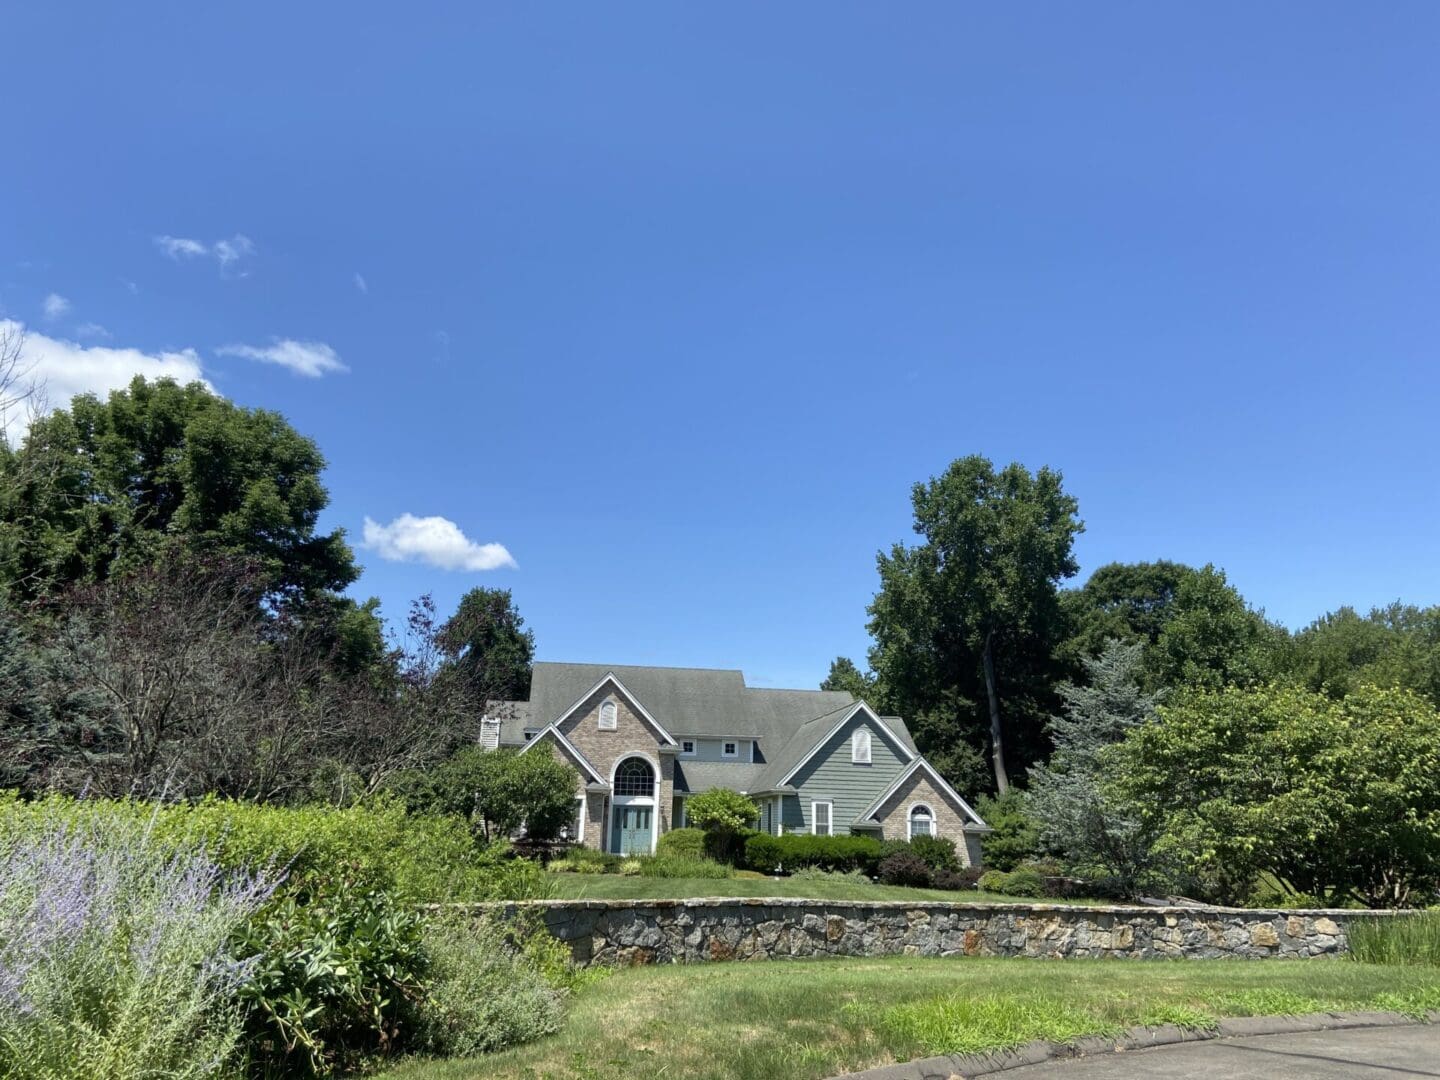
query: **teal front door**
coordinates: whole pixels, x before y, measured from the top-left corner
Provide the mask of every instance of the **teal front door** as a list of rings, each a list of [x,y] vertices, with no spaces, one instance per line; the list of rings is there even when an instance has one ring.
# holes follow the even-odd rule
[[[651,850],[652,806],[615,806],[612,813],[611,834],[611,852],[621,854],[649,854]]]

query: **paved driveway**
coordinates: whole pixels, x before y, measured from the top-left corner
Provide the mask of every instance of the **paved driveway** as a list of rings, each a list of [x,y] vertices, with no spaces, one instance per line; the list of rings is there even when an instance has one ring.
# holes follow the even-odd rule
[[[1004,1080],[1248,1080],[1306,1080],[1440,1078],[1440,1025],[1330,1031],[1207,1041],[1027,1066],[996,1075]]]

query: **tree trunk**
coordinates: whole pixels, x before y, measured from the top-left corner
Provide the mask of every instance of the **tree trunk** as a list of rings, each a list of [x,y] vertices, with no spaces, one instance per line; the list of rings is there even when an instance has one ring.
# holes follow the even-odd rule
[[[994,671],[993,648],[993,631],[986,634],[983,651],[983,665],[989,708],[992,743],[992,758],[998,793],[1003,796],[1009,789],[1009,782],[1004,760],[1003,739],[997,689]]]

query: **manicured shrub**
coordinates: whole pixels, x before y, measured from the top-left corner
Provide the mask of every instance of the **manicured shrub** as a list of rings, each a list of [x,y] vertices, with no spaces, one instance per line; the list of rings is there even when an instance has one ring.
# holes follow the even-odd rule
[[[416,1026],[417,1008],[424,994],[428,957],[421,944],[421,919],[413,907],[365,885],[340,882],[316,891],[284,895],[235,937],[236,955],[251,965],[251,977],[239,994],[248,1011],[247,1042],[253,1059],[263,1071],[285,1075],[325,1075],[399,1047]]]
[[[428,920],[424,929],[424,945],[432,959],[431,982],[421,1010],[423,1045],[432,1053],[449,1056],[466,1056],[495,1051],[535,1039],[557,1031],[563,1015],[564,989],[555,984],[572,978],[563,959],[556,959],[535,934],[520,949],[513,944],[512,929],[487,920],[475,921],[453,916]],[[544,935],[563,950],[565,946]]]
[[[703,854],[710,859],[736,867],[744,866],[746,845],[751,837],[759,835],[758,831],[750,829],[742,829],[734,831],[716,831],[705,833]]]
[[[853,836],[836,836],[788,835],[777,837],[757,833],[746,844],[746,863],[754,870],[773,873],[777,865],[789,873],[808,866],[840,871],[859,870],[866,873],[872,873],[880,857],[882,848],[880,841],[869,837]]]
[[[267,899],[274,882],[269,876],[225,871],[201,852],[175,853],[148,833],[137,819],[100,820],[83,829],[54,809],[31,818],[29,832],[0,839],[0,1075],[42,1077],[52,1080],[149,1080],[156,1077],[196,1080],[235,1076],[243,1022],[234,994],[252,975],[253,963],[232,960],[229,940]]]
[[[657,843],[657,854],[693,857],[702,857],[705,853],[705,832],[698,828],[682,828],[673,830],[660,836]]]
[[[1007,872],[995,869],[982,872],[977,881],[978,888],[983,891],[1003,894],[1005,885],[1009,876]]]
[[[983,872],[973,867],[966,867],[958,870],[942,870],[934,871],[932,875],[932,887],[952,891],[968,891],[976,889]]]
[[[1046,893],[1045,879],[1034,870],[1017,869],[1006,876],[1000,891],[1006,895],[1015,897],[1034,898],[1044,897]]]
[[[752,826],[760,814],[758,805],[752,800],[736,791],[723,788],[713,788],[687,799],[685,807],[687,821],[707,832],[735,832]]]
[[[878,869],[880,879],[884,884],[915,887],[929,887],[931,878],[931,871],[927,864],[914,852],[898,852],[881,859]]]
[[[869,884],[870,878],[859,870],[843,871],[828,870],[815,867],[803,867],[790,876],[794,880],[836,881],[860,884]]]
[[[640,864],[639,874],[644,877],[718,879],[730,878],[734,872],[732,867],[707,858],[678,855],[658,855],[638,860]]]
[[[957,871],[962,867],[956,851],[956,845],[953,839],[923,835],[914,837],[910,841],[910,849],[934,871]]]

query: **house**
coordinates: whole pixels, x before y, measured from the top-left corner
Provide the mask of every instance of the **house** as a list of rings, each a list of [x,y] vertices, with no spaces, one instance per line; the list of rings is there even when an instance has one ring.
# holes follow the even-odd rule
[[[482,745],[553,754],[577,769],[575,837],[587,846],[621,854],[653,852],[662,833],[685,825],[685,800],[710,788],[725,787],[748,794],[760,807],[759,829],[772,833],[862,834],[889,839],[931,834],[953,839],[963,862],[980,865],[979,837],[990,827],[919,753],[902,718],[884,717],[846,692],[747,687],[741,671],[537,662],[534,666],[530,700],[499,705],[482,723]]]

